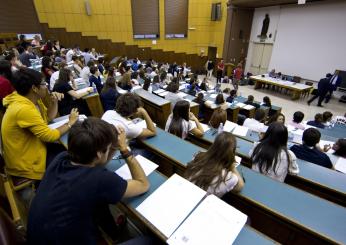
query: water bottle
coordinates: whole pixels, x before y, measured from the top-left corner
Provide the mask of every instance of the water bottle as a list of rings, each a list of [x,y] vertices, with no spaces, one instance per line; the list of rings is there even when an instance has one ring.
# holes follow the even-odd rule
[[[220,123],[219,127],[218,128],[218,134],[221,134],[223,131],[223,127],[224,129],[223,124],[224,123]]]
[[[97,89],[95,83],[92,83],[93,91],[95,93],[97,93]]]

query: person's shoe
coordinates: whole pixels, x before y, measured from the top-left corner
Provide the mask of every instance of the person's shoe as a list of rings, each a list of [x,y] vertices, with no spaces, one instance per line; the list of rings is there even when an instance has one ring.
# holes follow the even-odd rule
[[[316,105],[319,107],[325,107],[322,105]]]

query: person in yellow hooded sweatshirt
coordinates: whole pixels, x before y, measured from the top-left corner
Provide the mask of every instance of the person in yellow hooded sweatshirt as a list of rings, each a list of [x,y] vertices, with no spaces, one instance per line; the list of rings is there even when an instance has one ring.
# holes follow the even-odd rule
[[[16,91],[7,96],[3,100],[3,104],[6,108],[1,127],[5,165],[7,173],[13,176],[36,180],[41,180],[46,170],[46,161],[54,160],[52,154],[54,150],[50,153],[46,143],[57,141],[61,135],[67,132],[78,119],[78,113],[77,109],[72,109],[68,122],[56,129],[52,129],[48,127],[48,122],[56,117],[58,109],[58,102],[64,95],[54,92],[50,94],[52,102],[50,106],[46,108],[41,99],[47,96],[47,83],[43,81],[41,73],[31,69],[26,68],[22,68],[13,74],[12,84]]]

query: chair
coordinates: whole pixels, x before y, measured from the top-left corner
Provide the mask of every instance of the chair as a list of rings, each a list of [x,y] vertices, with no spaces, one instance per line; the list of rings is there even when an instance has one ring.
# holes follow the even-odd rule
[[[305,98],[306,96],[310,96],[308,95],[312,92],[313,88],[311,89],[306,91],[302,93],[302,98]],[[305,84],[305,85],[312,86],[313,86],[313,82],[306,81]]]

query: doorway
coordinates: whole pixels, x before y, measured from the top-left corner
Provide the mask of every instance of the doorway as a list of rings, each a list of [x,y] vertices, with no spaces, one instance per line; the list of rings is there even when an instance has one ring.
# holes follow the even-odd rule
[[[267,43],[254,43],[253,46],[252,54],[252,58],[250,67],[249,72],[255,75],[263,74],[268,72],[268,68],[270,61],[272,52],[273,44]]]
[[[217,47],[214,47],[208,46],[208,59],[211,60],[216,61],[217,49]]]

